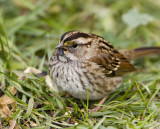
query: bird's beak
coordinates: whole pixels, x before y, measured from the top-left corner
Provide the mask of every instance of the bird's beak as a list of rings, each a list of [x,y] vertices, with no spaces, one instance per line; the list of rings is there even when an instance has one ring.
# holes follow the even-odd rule
[[[63,47],[63,43],[61,42],[54,48],[58,49]]]
[[[67,49],[65,48],[66,47],[62,45],[64,44],[60,42],[55,48],[58,49],[57,51],[60,56],[63,56],[65,54],[63,53],[67,51]]]

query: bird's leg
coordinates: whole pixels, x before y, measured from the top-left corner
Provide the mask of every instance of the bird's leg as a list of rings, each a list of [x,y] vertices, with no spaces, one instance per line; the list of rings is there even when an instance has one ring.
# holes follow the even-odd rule
[[[89,111],[90,113],[99,111],[101,109],[101,105],[105,102],[108,96],[105,96],[105,97],[101,99],[101,101],[97,104],[99,105]]]
[[[59,93],[61,97],[70,98],[72,97],[71,94],[70,94],[65,91],[63,91],[59,92]]]

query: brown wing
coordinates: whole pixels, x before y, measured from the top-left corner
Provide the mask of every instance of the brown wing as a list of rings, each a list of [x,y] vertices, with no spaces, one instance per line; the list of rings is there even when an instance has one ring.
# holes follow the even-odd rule
[[[114,54],[110,53],[101,53],[89,59],[91,61],[98,64],[101,67],[105,68],[105,69],[104,73],[111,76],[117,76],[122,75],[128,72],[134,71],[135,69],[133,65],[131,64],[130,63],[124,56],[119,53]]]
[[[136,70],[134,67],[127,58],[126,58],[120,53],[116,50],[113,51],[113,52],[118,59],[119,59],[120,63],[120,67],[117,69],[116,74],[117,75],[122,75],[128,72],[131,72]]]
[[[98,37],[99,39],[99,54],[98,54],[95,56],[89,59],[91,61],[96,63],[102,67],[106,68],[105,69],[104,73],[109,76],[119,76],[124,74],[128,72],[134,71],[135,70],[134,66],[130,63],[128,59],[126,58],[120,53],[115,49],[113,47],[109,42],[100,37]]]
[[[99,65],[100,65],[100,66],[105,68],[105,71],[103,71],[107,74],[111,74],[114,70],[115,71],[120,67],[120,63],[118,58],[115,57],[115,56],[108,53],[102,53],[98,54],[98,55],[91,58],[89,60]]]

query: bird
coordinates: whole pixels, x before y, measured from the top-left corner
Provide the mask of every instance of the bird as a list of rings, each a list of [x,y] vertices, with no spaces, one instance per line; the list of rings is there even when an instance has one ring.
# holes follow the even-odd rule
[[[87,94],[89,100],[97,100],[101,99],[105,97],[105,99],[112,93],[117,90],[121,86],[123,79],[123,75],[130,72],[136,71],[136,68],[132,65],[130,61],[134,59],[146,56],[153,54],[160,54],[160,47],[144,47],[128,50],[123,50],[114,48],[113,45],[102,37],[98,35],[90,33],[84,33],[76,30],[72,30],[65,33],[61,36],[59,43],[55,48],[55,52],[53,54],[50,59],[49,65],[49,69],[51,77],[55,86],[58,87],[59,91],[64,91],[72,95],[73,97],[84,100],[87,100]]]

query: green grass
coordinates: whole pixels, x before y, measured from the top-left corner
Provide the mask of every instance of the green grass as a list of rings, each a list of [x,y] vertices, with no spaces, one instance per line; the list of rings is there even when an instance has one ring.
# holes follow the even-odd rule
[[[124,76],[123,84],[118,90],[111,94],[102,107],[104,108],[98,112],[92,113],[88,113],[88,108],[93,108],[99,101],[87,101],[77,100],[73,97],[67,98],[50,89],[47,84],[44,76],[39,76],[33,73],[25,74],[24,71],[29,67],[33,67],[42,71],[46,71],[49,75],[48,66],[48,62],[61,35],[68,30],[79,30],[85,32],[91,32],[102,36],[113,44],[116,48],[129,49],[145,46],[160,46],[160,4],[159,0],[128,0],[124,1],[120,0],[116,1],[117,0],[79,0],[75,1],[71,0],[62,1],[54,0],[20,0],[0,0],[0,85],[0,115],[1,119],[0,124],[0,128],[7,128],[11,126],[16,128],[29,129],[27,128],[42,129],[58,128],[97,129],[152,129],[155,127],[160,127],[160,72],[160,56],[147,57],[133,62],[137,67],[138,71]],[[83,107],[85,112],[81,112]]]

